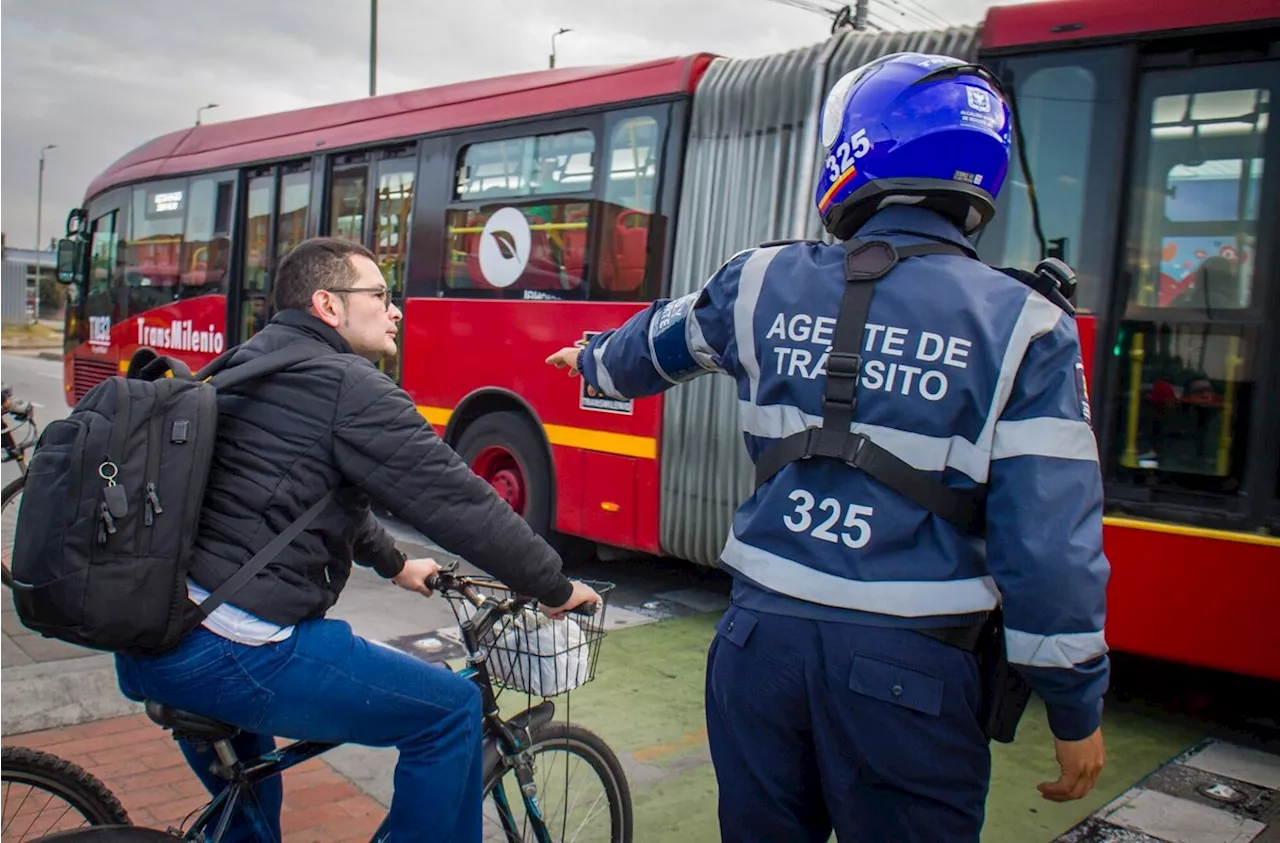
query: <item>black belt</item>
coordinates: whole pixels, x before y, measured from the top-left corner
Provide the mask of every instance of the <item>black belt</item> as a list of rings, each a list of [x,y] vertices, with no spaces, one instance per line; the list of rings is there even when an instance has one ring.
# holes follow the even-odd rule
[[[985,613],[981,619],[965,626],[959,626],[924,628],[912,628],[912,631],[919,633],[945,644],[959,648],[971,653],[975,653],[981,640],[982,634],[989,617]]]

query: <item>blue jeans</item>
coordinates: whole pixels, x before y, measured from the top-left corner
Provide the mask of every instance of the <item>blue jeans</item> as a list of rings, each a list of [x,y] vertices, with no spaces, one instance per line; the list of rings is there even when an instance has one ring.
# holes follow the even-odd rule
[[[299,623],[288,640],[252,647],[229,641],[200,626],[175,648],[157,657],[117,656],[117,671],[122,693],[135,700],[149,699],[233,724],[244,730],[232,744],[243,761],[274,748],[274,737],[399,748],[392,804],[382,829],[394,843],[428,840],[472,843],[481,839],[482,799],[481,705],[477,687],[449,671],[355,636],[344,621],[321,619]],[[275,776],[254,789],[265,815],[254,821],[236,818],[227,839],[237,841],[280,839],[281,780]],[[213,752],[200,753],[181,741],[189,765],[213,795],[227,784],[209,773]]]

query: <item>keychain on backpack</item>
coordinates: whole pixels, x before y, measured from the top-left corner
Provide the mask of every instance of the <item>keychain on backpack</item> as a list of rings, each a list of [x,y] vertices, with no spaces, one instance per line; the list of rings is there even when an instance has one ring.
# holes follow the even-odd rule
[[[100,505],[100,513],[102,521],[99,528],[98,538],[100,544],[106,544],[107,536],[118,532],[114,521],[124,518],[128,513],[128,501],[126,491],[114,481],[118,473],[118,466],[109,460],[100,464],[98,474],[107,484],[103,491],[103,501]]]

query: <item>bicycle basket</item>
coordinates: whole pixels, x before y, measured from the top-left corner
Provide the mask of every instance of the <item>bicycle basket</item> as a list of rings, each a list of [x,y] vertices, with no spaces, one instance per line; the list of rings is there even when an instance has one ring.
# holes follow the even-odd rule
[[[525,607],[516,616],[504,615],[478,642],[478,648],[486,660],[493,683],[498,687],[547,698],[565,693],[594,680],[601,642],[605,636],[604,620],[613,583],[583,581],[602,597],[601,608],[593,615],[569,614],[559,620],[553,620],[531,607]],[[476,591],[499,602],[516,596],[515,592],[499,582],[469,579]],[[479,611],[466,598],[451,592],[445,593],[460,627]]]

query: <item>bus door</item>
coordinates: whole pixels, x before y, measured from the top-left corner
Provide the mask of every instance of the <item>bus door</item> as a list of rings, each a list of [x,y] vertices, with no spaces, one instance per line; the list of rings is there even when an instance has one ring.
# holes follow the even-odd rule
[[[228,332],[235,342],[242,342],[265,327],[274,311],[272,300],[272,278],[280,259],[305,239],[308,233],[309,214],[312,186],[310,160],[251,170],[245,174],[243,235],[240,241],[239,283],[228,299]]]
[[[1277,177],[1280,173],[1280,132],[1269,124],[1270,107],[1280,92],[1280,62],[1261,59],[1268,54],[1264,38],[1250,61],[1249,49],[1220,57],[1189,51],[1148,57],[1138,79],[1126,192],[1127,217],[1120,249],[1120,282],[1110,324],[1106,454],[1109,502],[1133,513],[1173,521],[1231,529],[1256,530],[1275,509],[1280,420],[1279,380],[1273,362],[1277,356]]]
[[[89,205],[86,217],[86,234],[88,245],[87,272],[83,284],[79,306],[68,310],[65,351],[72,356],[73,381],[69,385],[73,401],[77,401],[96,384],[117,373],[119,364],[119,343],[113,343],[113,330],[127,331],[125,304],[126,290],[124,264],[127,244],[129,201],[129,189],[117,189],[95,198]]]
[[[327,235],[363,244],[373,253],[389,288],[391,300],[403,313],[405,306],[417,162],[417,144],[359,152],[331,158],[326,217],[322,230]],[[401,376],[404,341],[403,332],[396,357],[381,363],[381,368],[399,382]]]

